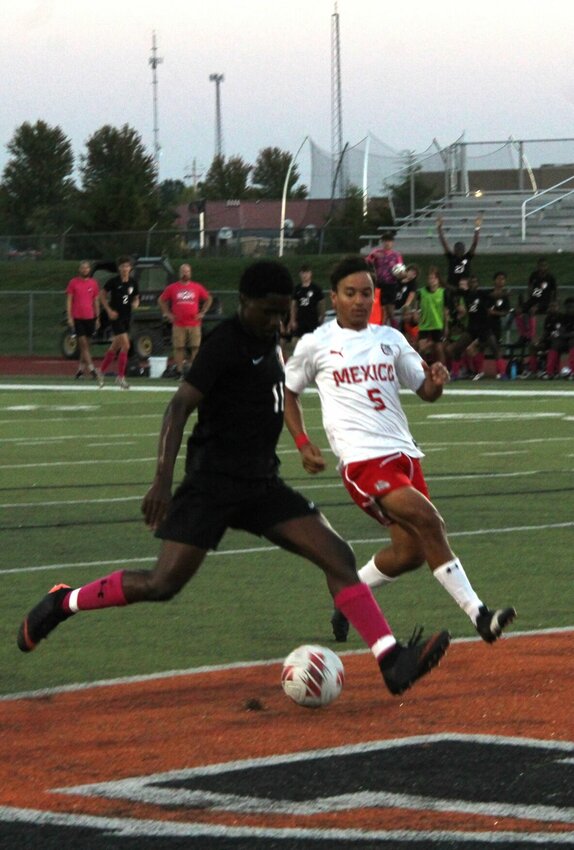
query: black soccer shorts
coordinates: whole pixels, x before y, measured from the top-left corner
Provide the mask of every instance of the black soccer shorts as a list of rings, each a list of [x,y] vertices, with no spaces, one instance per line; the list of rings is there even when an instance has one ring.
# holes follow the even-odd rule
[[[222,475],[207,475],[194,473],[186,477],[175,493],[166,518],[155,532],[157,537],[196,546],[203,549],[216,550],[227,528],[244,530],[258,536],[262,536],[278,524],[293,519],[319,513],[318,509],[301,494],[289,487],[277,476],[270,479],[258,480],[235,479]]]

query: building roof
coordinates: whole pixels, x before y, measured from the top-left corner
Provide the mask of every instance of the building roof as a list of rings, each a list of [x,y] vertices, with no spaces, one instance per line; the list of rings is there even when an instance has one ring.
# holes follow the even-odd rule
[[[229,228],[234,231],[243,230],[279,230],[281,221],[281,200],[245,200],[231,201],[205,201],[205,230],[210,231],[218,231],[222,228]],[[295,230],[301,230],[309,226],[322,227],[332,212],[333,202],[329,199],[304,199],[302,200],[288,200],[286,204],[286,218],[292,222]],[[189,219],[196,214],[184,204],[176,207],[177,213],[176,226],[184,230],[188,227]],[[334,201],[335,205],[342,202]]]

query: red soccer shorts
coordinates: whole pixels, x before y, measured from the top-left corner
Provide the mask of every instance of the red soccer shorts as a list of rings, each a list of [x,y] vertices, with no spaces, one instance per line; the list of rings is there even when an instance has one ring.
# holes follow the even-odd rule
[[[365,512],[383,525],[387,526],[393,523],[385,514],[377,499],[405,486],[413,487],[430,500],[430,496],[419,459],[410,457],[402,453],[350,463],[342,469],[343,482],[354,502]]]

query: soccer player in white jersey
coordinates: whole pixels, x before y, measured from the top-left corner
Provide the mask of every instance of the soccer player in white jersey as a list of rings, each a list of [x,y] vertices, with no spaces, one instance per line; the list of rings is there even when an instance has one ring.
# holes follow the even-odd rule
[[[437,361],[429,367],[396,328],[368,324],[375,291],[368,264],[361,257],[349,256],[336,265],[331,277],[331,299],[337,317],[300,340],[286,367],[286,399],[285,422],[301,454],[304,469],[311,475],[325,470],[325,461],[320,450],[307,436],[299,395],[315,382],[320,396],[325,433],[338,462],[344,485],[357,505],[389,530],[391,544],[377,552],[359,572],[360,579],[373,588],[395,580],[401,574],[418,568],[426,561],[436,579],[468,615],[482,638],[489,643],[495,642],[517,614],[512,607],[491,611],[476,594],[459,560],[450,547],[442,517],[431,502],[419,460],[423,455],[411,435],[399,396],[400,387],[408,387],[424,401],[435,402],[441,395],[450,375],[445,366]],[[336,641],[346,641],[349,626],[345,617],[336,609],[331,620]]]

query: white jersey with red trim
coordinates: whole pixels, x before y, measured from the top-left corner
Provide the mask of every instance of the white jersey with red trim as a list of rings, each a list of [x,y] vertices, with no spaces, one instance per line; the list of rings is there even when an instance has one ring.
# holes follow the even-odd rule
[[[301,338],[286,365],[286,387],[298,395],[315,381],[321,399],[323,424],[331,448],[341,465],[402,452],[411,457],[423,457],[412,436],[399,397],[400,387],[406,387],[415,392],[420,388],[425,376],[420,356],[409,344],[401,333],[392,327],[369,324],[366,329],[358,331],[342,328],[335,319]]]

